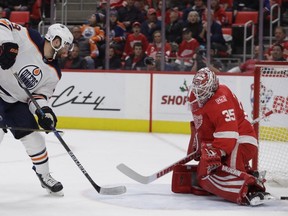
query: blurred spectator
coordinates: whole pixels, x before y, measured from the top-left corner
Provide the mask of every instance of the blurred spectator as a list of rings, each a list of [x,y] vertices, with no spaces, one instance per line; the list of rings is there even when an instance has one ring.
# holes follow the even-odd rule
[[[4,17],[2,18],[7,18],[7,10],[9,14],[10,10],[8,7],[7,1],[5,0],[0,0],[0,14],[1,18]]]
[[[271,7],[274,5],[278,4],[278,0],[264,0],[264,5],[263,16],[264,22],[263,34],[265,35],[269,35],[270,33],[270,23],[271,23],[270,19],[274,20],[274,19],[278,18],[278,7],[274,7],[273,10],[274,11],[271,11]],[[275,30],[276,25],[278,25],[278,23],[277,22],[272,25],[273,31]],[[270,16],[273,14],[273,17]],[[281,8],[281,5],[280,6]]]
[[[88,24],[84,24],[81,26],[81,30],[83,37],[89,39],[96,43],[96,44],[102,41],[104,41],[105,37],[105,33],[102,29],[100,24],[103,19],[104,19],[104,15],[103,14],[95,13],[96,14],[92,14],[88,20]]]
[[[149,43],[152,43],[153,41],[153,33],[157,30],[161,30],[161,20],[160,22],[157,18],[156,11],[154,8],[150,8],[147,13],[147,20],[144,21],[141,26],[141,31],[147,38]]]
[[[95,61],[96,59],[99,55],[99,51],[97,45],[93,41],[89,39],[84,37],[82,34],[80,26],[74,26],[72,29],[72,33],[74,37],[74,42],[78,45],[79,49],[79,55],[86,60],[87,64],[87,69],[95,69]]]
[[[229,0],[219,0],[220,5],[222,6],[225,11],[229,11],[232,10],[232,5],[233,1]]]
[[[5,7],[6,16],[9,20],[11,11],[29,11],[31,12],[33,5],[34,4],[36,0],[6,0],[6,9]],[[4,0],[3,2],[5,2]]]
[[[121,60],[119,56],[118,55],[117,56],[115,52],[115,48],[114,46],[110,46],[109,49],[109,68],[105,68],[105,59],[103,62],[104,69],[108,69],[119,70],[122,68]]]
[[[146,58],[144,63],[146,64],[148,72],[149,71],[161,71],[161,58],[162,54],[160,50],[159,52],[156,53],[156,55],[155,59],[151,57],[148,57]],[[172,65],[166,62],[164,64],[164,69],[165,73],[167,71],[173,71],[174,69]]]
[[[284,28],[281,26],[279,26],[275,28],[274,33],[275,42],[269,47],[267,51],[266,51],[264,56],[266,60],[272,60],[272,52],[273,48],[276,44],[280,44],[283,48],[283,55],[285,59],[288,59],[288,40],[286,36],[286,32]]]
[[[127,4],[127,1],[121,0],[111,0],[110,3],[111,10],[112,9],[116,9],[116,10],[126,4]],[[107,0],[102,0],[102,2],[107,2]]]
[[[271,50],[272,58],[271,60],[274,61],[286,61],[286,57],[285,59],[283,53],[284,49],[283,46],[280,44],[275,44],[273,47],[272,52]]]
[[[43,16],[46,17],[41,13],[43,13],[42,8],[42,1],[40,0],[35,0],[31,8],[30,13],[30,27],[36,29],[38,29],[38,25],[41,20]]]
[[[182,17],[184,21],[187,20],[188,14],[192,11],[197,11],[199,16],[200,21],[202,21],[203,17],[202,16],[205,11],[207,7],[206,4],[207,6],[207,0],[194,0],[194,6],[192,3],[190,7],[189,7],[184,10],[183,11],[183,15]]]
[[[161,52],[163,45],[162,43],[161,32],[158,30],[153,33],[153,43],[150,43],[146,51],[147,56],[152,57],[155,61],[157,52]],[[167,61],[170,56],[171,52],[171,47],[169,43],[167,42],[166,41],[164,46],[165,54],[165,60]]]
[[[156,10],[156,15],[158,20],[161,21],[162,21],[162,10],[163,2],[164,1],[160,0],[157,5]],[[167,9],[166,7],[165,20],[165,24],[169,23],[168,12],[167,13]]]
[[[225,24],[227,20],[227,16],[224,8],[220,5],[219,0],[211,0],[211,7],[212,15],[214,16],[214,20],[221,25]]]
[[[44,17],[46,18],[50,18],[51,8],[51,1],[49,0],[41,0],[41,10],[43,14]]]
[[[179,13],[178,9],[174,9],[176,8],[170,10],[170,21],[166,26],[166,38],[167,42],[171,43],[172,42],[179,43],[177,44],[181,43],[182,39],[181,34],[180,36],[179,32],[182,32],[183,26],[183,22],[181,18],[180,20]]]
[[[226,42],[223,36],[222,29],[221,25],[215,21],[213,16],[211,14],[211,25],[210,30],[211,38],[210,36],[211,45],[211,49],[215,50],[217,56],[225,56],[228,49]],[[203,27],[203,30],[201,34],[200,35],[204,41],[206,41],[206,37],[208,25],[208,23],[207,21],[203,21],[202,23]],[[206,18],[208,19],[208,18],[207,14],[208,10],[206,10],[205,15]]]
[[[200,70],[200,69],[208,66],[207,63],[207,58],[206,56],[207,52],[205,48],[206,47],[201,46],[200,47],[197,51],[195,55],[194,53],[193,60],[193,65],[191,71],[195,71],[193,72]],[[211,66],[215,68],[219,71],[223,71],[224,70],[224,66],[222,62],[219,60],[215,58],[214,59],[215,54],[215,50],[211,49],[210,50],[210,62],[209,66]]]
[[[66,58],[62,58],[58,61],[60,61],[60,67],[63,69],[87,69],[87,65],[85,59],[81,57],[80,58],[79,52],[79,48],[77,44],[74,44],[74,47],[72,51],[69,51],[68,56]]]
[[[250,59],[247,60],[239,66],[237,66],[228,70],[228,72],[237,72],[248,73],[246,72],[250,73],[254,73],[255,67],[256,62],[260,60],[258,59],[259,55],[259,45],[255,45],[257,46],[254,46],[254,57]]]
[[[259,0],[233,0],[233,7],[232,5],[233,15],[235,17],[237,15],[238,11],[258,11],[259,9]]]
[[[124,24],[118,20],[118,14],[117,10],[111,10],[110,13],[110,32],[109,39],[110,45],[112,45],[116,48],[116,52],[118,55],[122,55],[124,49],[126,38],[126,28]]]
[[[165,20],[165,24],[169,24],[171,22],[171,18],[170,15],[172,10],[173,12],[173,10],[178,12],[178,18],[182,20],[182,17],[183,13],[180,9],[179,11],[179,7],[175,6],[173,6],[167,5],[167,1],[166,2]],[[157,19],[161,21],[162,21],[162,10],[163,2],[164,1],[160,0],[157,5],[156,8]],[[181,3],[181,5],[183,4],[185,3]]]
[[[135,42],[141,42],[143,46],[143,50],[146,50],[149,44],[147,39],[145,35],[140,32],[140,28],[141,24],[138,22],[134,22],[132,26],[132,29],[133,33],[130,33],[127,37],[125,44],[124,51],[122,57],[122,59],[125,59],[128,55],[132,54],[133,50],[133,46]]]
[[[186,9],[188,7],[194,4],[194,0],[180,0],[182,1],[176,0],[166,0],[166,5],[168,1],[169,2],[168,5],[171,8],[177,8],[181,11]]]
[[[140,42],[135,42],[133,48],[133,53],[130,55],[128,57],[125,61],[124,68],[126,70],[146,70],[146,66],[145,62],[144,62],[147,56],[144,52],[142,45]]]
[[[134,5],[140,12],[142,19],[140,23],[141,23],[145,20],[148,8],[150,8],[150,7],[146,0],[136,0],[134,4]]]
[[[180,45],[179,44],[179,49],[177,54],[177,58],[175,62],[175,70],[178,70],[191,71],[193,65],[193,61],[192,59],[194,55],[199,47],[199,44],[197,40],[192,37],[192,31],[188,28],[184,28],[182,32],[183,38],[183,39]]]
[[[107,0],[100,0],[99,4],[96,9],[97,13],[105,15],[103,16],[106,17],[107,4]],[[105,23],[105,19],[104,18],[103,23]]]
[[[144,21],[144,17],[142,17],[141,11],[137,8],[134,6],[135,0],[126,0],[127,4],[126,5],[119,8],[118,11],[118,20],[124,24],[127,32],[131,32],[132,30],[132,24],[135,22],[140,22],[140,23]]]
[[[197,11],[190,11],[187,17],[187,19],[184,23],[184,28],[189,28],[192,32],[192,36],[202,45],[206,44],[205,43],[203,39],[200,35],[201,33],[204,34],[203,29],[202,23],[201,23],[199,15]]]

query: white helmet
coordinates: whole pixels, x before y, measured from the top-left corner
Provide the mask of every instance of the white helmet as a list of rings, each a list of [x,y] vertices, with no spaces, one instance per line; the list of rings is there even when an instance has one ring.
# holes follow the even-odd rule
[[[207,67],[200,69],[196,74],[193,79],[190,92],[192,91],[195,96],[198,103],[199,107],[203,107],[203,105],[207,102],[209,98],[213,96],[219,86],[219,81],[214,72]]]
[[[45,36],[45,39],[49,41],[52,47],[55,51],[53,58],[54,59],[57,53],[61,48],[66,47],[67,47],[67,49],[71,51],[73,48],[73,36],[69,29],[64,25],[62,24],[57,23],[55,24],[51,24],[53,25],[49,26],[48,30]],[[53,46],[52,42],[57,35],[61,40],[61,44],[60,47],[57,48]]]

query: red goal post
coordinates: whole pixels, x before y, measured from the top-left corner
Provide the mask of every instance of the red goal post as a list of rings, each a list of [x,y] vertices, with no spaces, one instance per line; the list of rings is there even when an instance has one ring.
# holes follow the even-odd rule
[[[257,123],[254,125],[259,141],[259,146],[258,155],[253,160],[252,167],[260,171],[264,170],[267,171],[266,177],[268,181],[272,181],[284,186],[288,186],[288,62],[263,62],[265,61],[256,63],[254,75],[254,95],[251,99],[253,103],[253,119],[255,119],[262,116],[269,111],[273,111],[273,114]]]

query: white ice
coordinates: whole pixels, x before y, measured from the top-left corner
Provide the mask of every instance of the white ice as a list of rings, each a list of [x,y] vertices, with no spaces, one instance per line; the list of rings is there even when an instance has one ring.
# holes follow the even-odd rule
[[[124,185],[127,187],[127,193],[120,195],[99,195],[65,150],[54,134],[43,134],[46,138],[50,159],[50,167],[53,177],[64,184],[64,197],[50,197],[42,187],[32,169],[32,165],[21,143],[13,138],[11,133],[6,134],[0,146],[0,216],[59,216],[133,216],[189,216],[193,215],[198,216],[251,215],[255,216],[276,215],[288,216],[288,200],[276,200],[257,207],[238,206],[213,196],[205,197],[171,193],[171,173],[168,174],[148,185],[143,185],[132,180],[118,171],[116,167],[119,163],[124,163],[144,175],[149,175],[167,166],[185,156],[187,144],[189,139],[188,135],[171,134],[137,133],[101,131],[64,130],[63,139],[95,182],[99,185],[104,187]],[[268,191],[278,198],[282,196],[288,196],[288,188],[277,188],[268,186]]]

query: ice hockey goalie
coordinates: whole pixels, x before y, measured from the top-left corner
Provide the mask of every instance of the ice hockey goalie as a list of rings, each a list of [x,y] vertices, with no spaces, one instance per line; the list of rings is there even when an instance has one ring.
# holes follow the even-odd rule
[[[195,158],[200,161],[197,166],[185,165],[176,166],[173,172],[172,185],[172,191],[179,193],[193,193],[199,195],[203,195],[212,194],[241,205],[259,205],[273,198],[270,194],[265,191],[263,175],[259,175],[259,172],[250,170],[249,162],[257,152],[258,144],[254,130],[245,113],[241,104],[228,87],[219,83],[218,79],[213,70],[206,67],[199,70],[194,77],[189,92],[189,100],[194,121],[191,124],[191,137],[187,153],[195,152]]]

